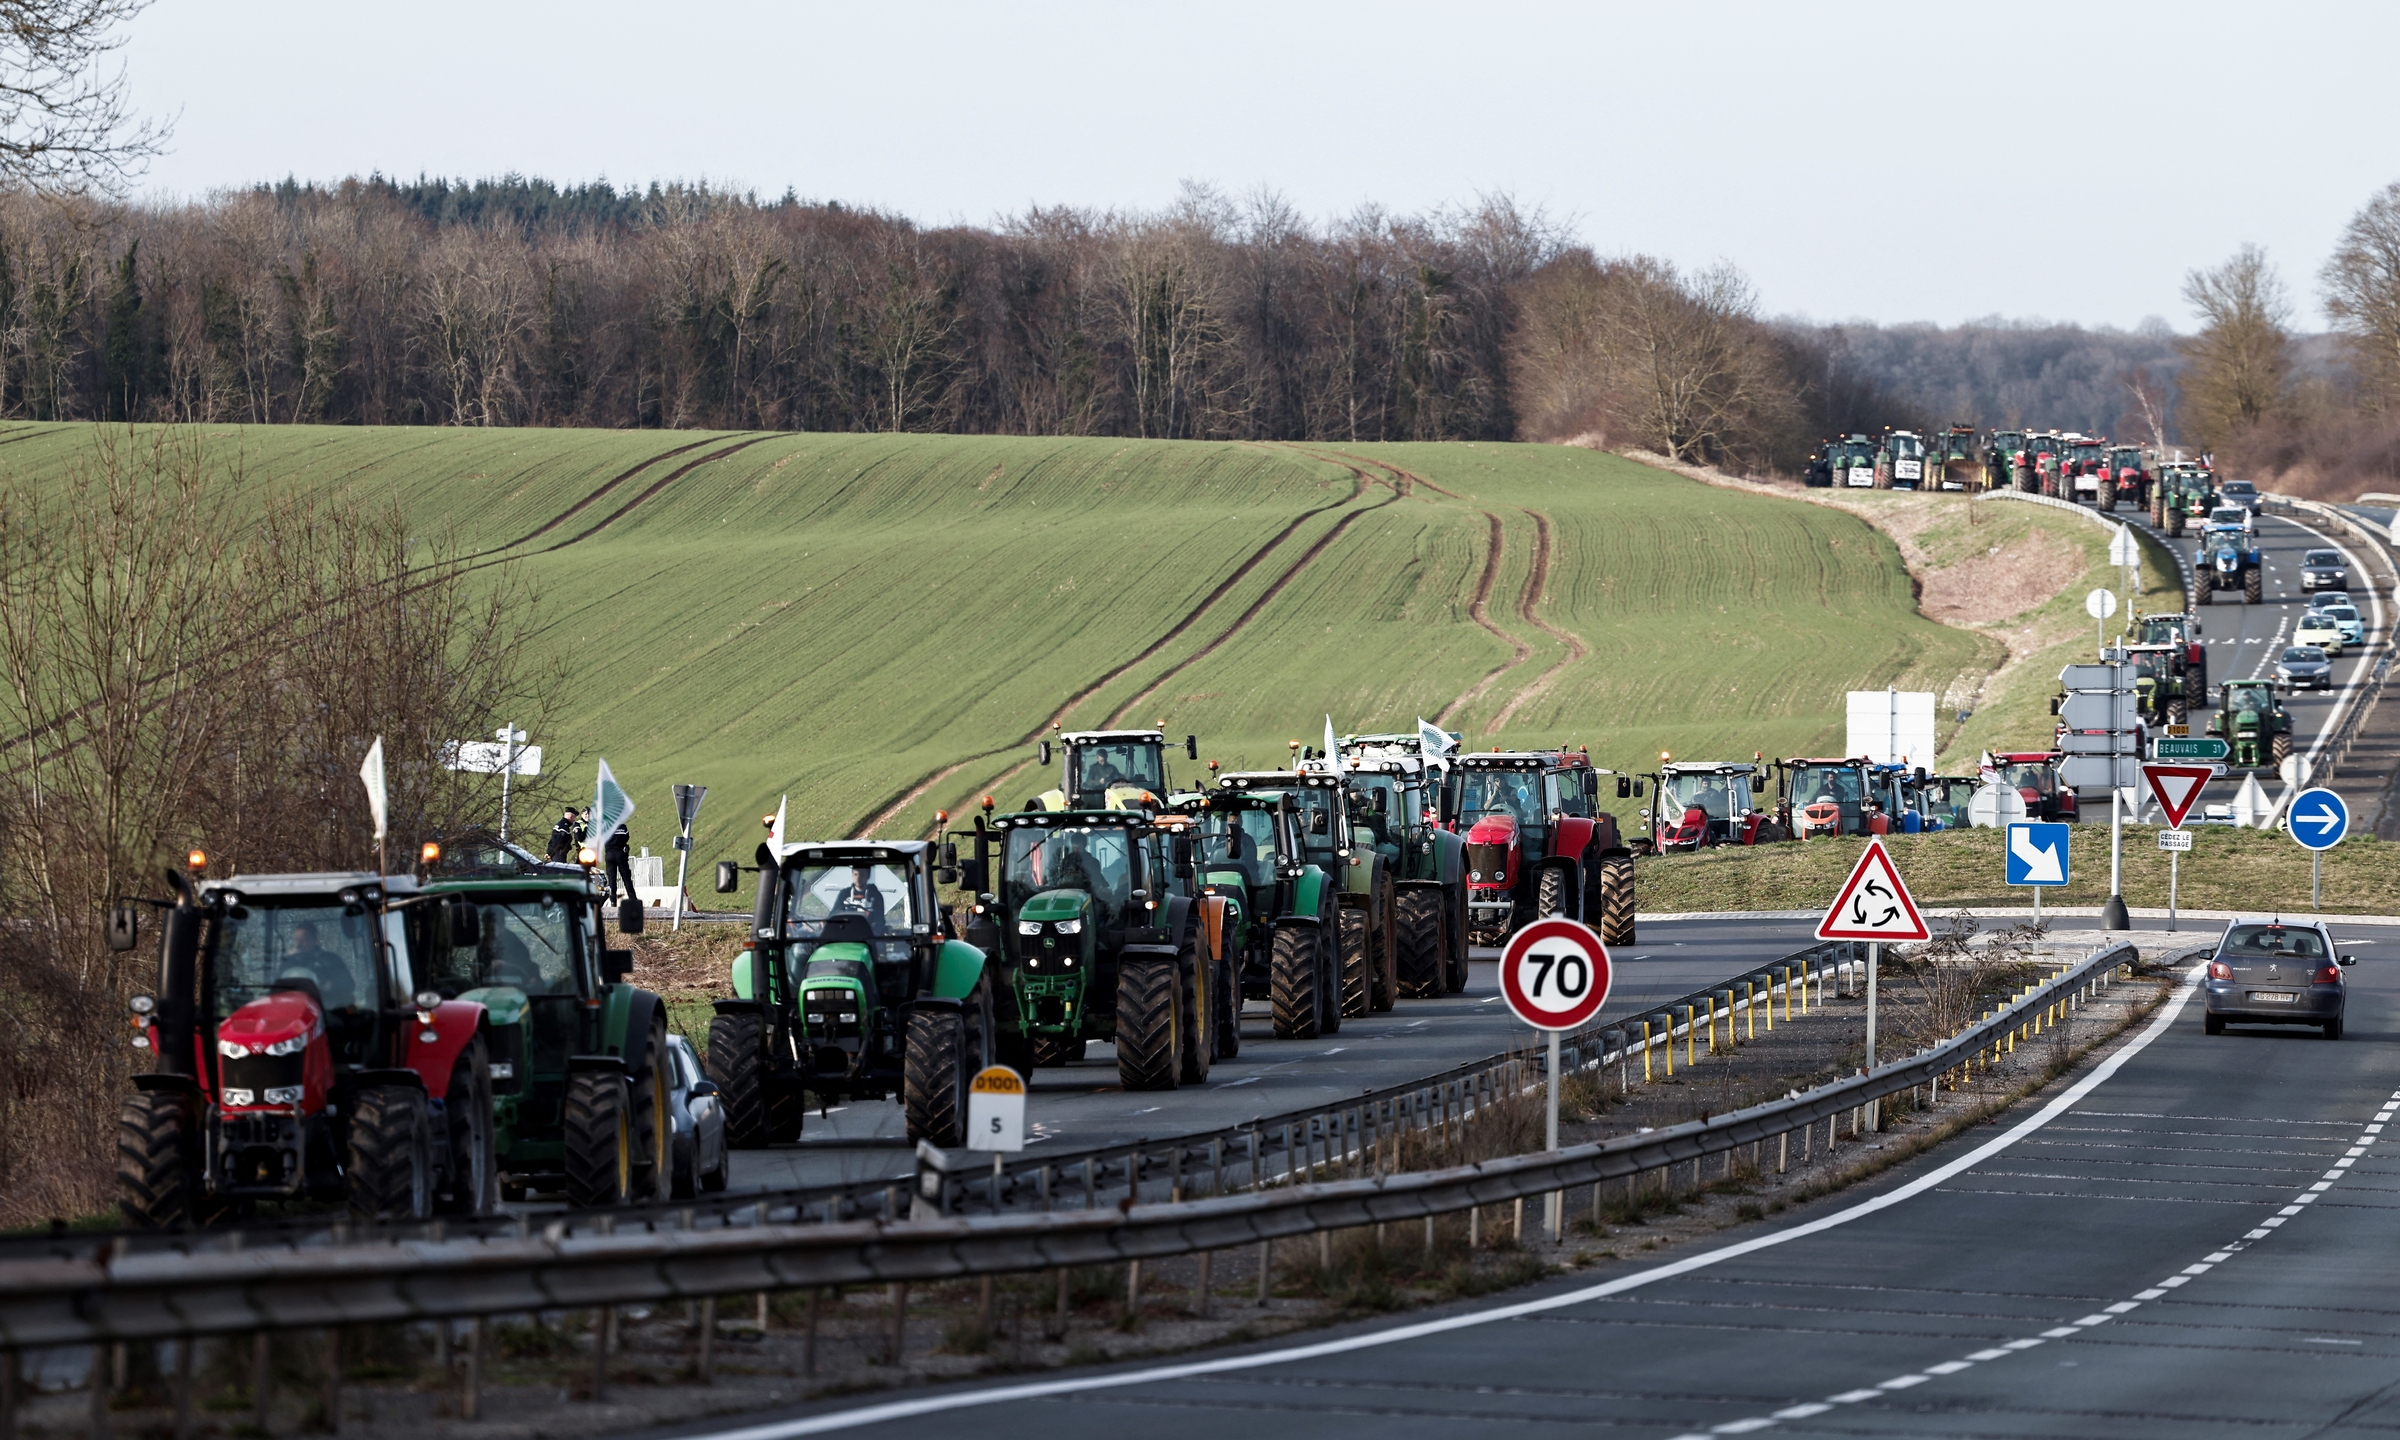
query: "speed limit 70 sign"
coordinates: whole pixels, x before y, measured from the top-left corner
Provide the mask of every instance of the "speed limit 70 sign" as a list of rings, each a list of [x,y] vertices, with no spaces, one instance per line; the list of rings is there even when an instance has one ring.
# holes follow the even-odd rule
[[[1575,1029],[1593,1018],[1604,1005],[1612,983],[1611,962],[1597,932],[1577,921],[1549,917],[1529,925],[1512,936],[1501,958],[1500,973],[1502,991],[1513,1013],[1536,1029],[1555,1031]]]

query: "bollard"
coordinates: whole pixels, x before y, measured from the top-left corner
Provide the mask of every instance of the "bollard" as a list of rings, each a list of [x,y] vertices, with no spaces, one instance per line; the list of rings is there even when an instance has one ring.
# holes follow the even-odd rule
[[[1704,997],[1705,1013],[1708,1028],[1706,1053],[1713,1055],[1717,1053],[1715,1025],[1716,1015],[1715,997],[1712,993]]]
[[[1261,1240],[1259,1247],[1259,1274],[1256,1304],[1263,1308],[1270,1300],[1272,1252],[1273,1241]]]
[[[709,1296],[699,1302],[699,1342],[695,1365],[695,1379],[702,1385],[713,1385],[713,1347],[715,1331],[715,1296]]]
[[[1210,1294],[1213,1251],[1203,1251],[1199,1255],[1197,1307],[1200,1318],[1208,1318]],[[988,1314],[989,1306],[987,1300],[987,1333],[989,1328]],[[986,1277],[987,1295],[990,1279]]]
[[[484,1317],[478,1316],[470,1320],[461,1392],[460,1413],[462,1419],[472,1421],[479,1418],[480,1400],[480,1386],[485,1329]],[[713,1298],[705,1312],[713,1318]],[[703,1350],[703,1365],[707,1363],[707,1351]]]
[[[891,1284],[892,1314],[888,1339],[886,1363],[896,1367],[901,1363],[904,1354],[906,1315],[909,1296],[909,1281],[898,1281]]]
[[[596,1403],[604,1401],[608,1370],[608,1356],[614,1336],[616,1310],[614,1306],[601,1307],[594,1317],[593,1328],[595,1343],[591,1399]]]
[[[1137,1323],[1140,1312],[1140,1296],[1141,1262],[1138,1258],[1127,1262],[1127,1274],[1125,1312],[1125,1325],[1130,1329]]]
[[[1788,1160],[1788,1139],[1789,1133],[1787,1130],[1778,1136],[1778,1156],[1777,1171],[1779,1175],[1786,1173]]]
[[[1644,1064],[1644,1077],[1646,1085],[1653,1081],[1652,1065],[1652,1048],[1651,1023],[1647,1018],[1641,1022],[1642,1034],[1642,1053]]]

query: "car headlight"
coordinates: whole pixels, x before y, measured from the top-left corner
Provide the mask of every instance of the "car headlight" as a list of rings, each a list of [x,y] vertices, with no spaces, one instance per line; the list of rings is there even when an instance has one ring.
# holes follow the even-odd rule
[[[1080,934],[1083,928],[1083,922],[1081,918],[1072,918],[1055,922],[1055,929],[1057,933],[1064,935],[1071,935]]]
[[[1042,922],[1030,920],[1019,920],[1017,930],[1020,935],[1039,935],[1042,930]]]
[[[265,1103],[272,1105],[299,1105],[302,1101],[304,1087],[296,1086],[268,1087],[262,1092]]]

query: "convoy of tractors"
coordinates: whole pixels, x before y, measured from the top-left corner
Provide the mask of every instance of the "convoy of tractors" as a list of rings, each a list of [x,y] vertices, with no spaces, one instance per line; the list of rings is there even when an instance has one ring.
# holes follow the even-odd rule
[[[1819,488],[1931,489],[1974,492],[2009,489],[2067,499],[2112,511],[2121,505],[2152,509],[2154,521],[2167,526],[2169,512],[2178,516],[2169,533],[2181,534],[2181,516],[2198,513],[2188,501],[2194,487],[2214,495],[2207,465],[2157,456],[2142,446],[2112,443],[2107,438],[2072,432],[2002,429],[1980,434],[1972,425],[1953,424],[1945,431],[1926,434],[1887,427],[1880,436],[1855,433],[1823,441],[1804,471],[1805,484]]]

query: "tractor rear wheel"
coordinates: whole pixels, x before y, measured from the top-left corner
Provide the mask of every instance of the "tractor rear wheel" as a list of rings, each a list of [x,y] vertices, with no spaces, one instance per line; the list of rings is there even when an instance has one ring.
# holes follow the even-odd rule
[[[1632,857],[1628,855],[1603,856],[1598,865],[1601,878],[1601,903],[1598,928],[1603,945],[1627,945],[1634,943],[1636,935],[1635,869]]]
[[[1083,1059],[1087,1043],[1082,1038],[1042,1035],[1036,1035],[1031,1042],[1033,1064],[1038,1068],[1063,1066]]]
[[[2291,756],[2293,749],[2292,735],[2288,731],[2275,734],[2272,738],[2269,748],[2269,763],[2279,770],[2283,762]]]
[[[634,1145],[631,1197],[651,1202],[672,1199],[673,1157],[673,1118],[665,1023],[663,1017],[653,1021],[644,1052],[646,1060],[642,1073],[632,1079],[630,1122]]]
[[[1241,1041],[1241,1013],[1243,1005],[1238,965],[1231,955],[1224,955],[1216,963],[1216,981],[1212,989],[1212,1002],[1216,1008],[1215,1041],[1215,1059],[1230,1059],[1239,1056]]]
[[[754,1012],[718,1013],[711,1022],[704,1066],[707,1078],[717,1087],[726,1122],[727,1145],[734,1149],[760,1149],[768,1143],[764,1089],[764,1016]]]
[[[2180,697],[2169,699],[2165,709],[2167,724],[2174,725],[2187,723],[2188,707],[2186,701]]]
[[[2263,602],[2263,571],[2261,567],[2252,566],[2245,569],[2243,580],[2243,598],[2245,604],[2255,604]]]
[[[907,1021],[903,1081],[903,1102],[906,1139],[948,1148],[962,1143],[969,1076],[966,1069],[966,1026],[962,1014],[921,1005],[914,1008]]]
[[[1115,1046],[1121,1086],[1130,1092],[1174,1089],[1184,1064],[1185,1021],[1183,1000],[1184,980],[1175,961],[1150,957],[1122,960],[1118,976]]]
[[[483,1036],[477,1035],[457,1058],[445,1098],[447,1150],[439,1208],[446,1213],[486,1217],[495,1211],[499,1201],[495,1129],[487,1049]]]
[[[429,1108],[423,1091],[412,1086],[370,1086],[356,1093],[352,1102],[345,1169],[351,1211],[364,1219],[423,1220],[430,1215],[434,1191],[431,1159],[432,1141]]]
[[[1447,907],[1444,929],[1445,963],[1444,990],[1451,994],[1462,993],[1471,977],[1470,939],[1463,899]]]
[[[120,1109],[117,1150],[118,1205],[132,1226],[147,1228],[171,1228],[198,1223],[203,1193],[198,1172],[199,1150],[191,1105],[178,1095],[158,1092],[140,1092],[126,1098]]]
[[[633,1162],[635,1146],[630,1087],[624,1075],[603,1070],[580,1070],[570,1073],[564,1103],[564,1164],[567,1199],[572,1206],[603,1209],[623,1204],[634,1192]]]
[[[1537,918],[1563,917],[1572,918],[1569,911],[1570,898],[1566,872],[1562,866],[1551,865],[1544,868],[1538,877],[1535,909]]]
[[[1414,888],[1400,893],[1397,905],[1397,965],[1399,992],[1405,997],[1418,999],[1439,997],[1444,988],[1444,957],[1442,953],[1441,892]]]
[[[1320,937],[1317,927],[1289,923],[1278,927],[1273,936],[1271,958],[1272,1033],[1279,1039],[1311,1039],[1320,1035],[1322,1014],[1328,1008],[1320,991],[1323,967],[1318,954]]]
[[[1345,1019],[1369,1014],[1372,1004],[1372,978],[1373,958],[1368,911],[1346,906],[1338,913],[1340,1013]]]
[[[1179,1062],[1178,1083],[1184,1085],[1205,1084],[1217,1052],[1216,1011],[1218,997],[1213,975],[1204,968],[1199,952],[1198,926],[1194,923],[1181,946],[1177,960],[1182,1051]]]

